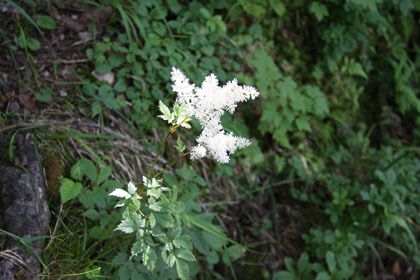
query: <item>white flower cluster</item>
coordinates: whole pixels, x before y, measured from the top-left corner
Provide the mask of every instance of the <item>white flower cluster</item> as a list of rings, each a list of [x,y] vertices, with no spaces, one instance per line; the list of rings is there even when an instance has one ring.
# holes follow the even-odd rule
[[[172,89],[178,94],[177,103],[183,107],[187,115],[198,119],[203,128],[201,135],[197,139],[198,145],[192,148],[191,153],[191,159],[198,159],[206,156],[210,156],[220,163],[225,163],[229,162],[229,155],[234,153],[239,148],[243,148],[252,144],[248,139],[234,136],[230,133],[226,133],[222,127],[220,119],[226,109],[231,113],[235,111],[238,102],[246,101],[257,97],[259,93],[254,87],[248,86],[239,86],[236,79],[227,83],[226,85],[219,87],[217,78],[213,73],[206,77],[200,88],[189,82],[189,81],[181,71],[173,66],[171,79],[173,82]]]

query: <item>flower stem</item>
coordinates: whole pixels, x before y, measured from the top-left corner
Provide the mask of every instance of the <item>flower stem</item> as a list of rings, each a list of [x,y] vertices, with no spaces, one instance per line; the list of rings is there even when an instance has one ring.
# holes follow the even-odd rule
[[[169,165],[164,169],[162,170],[152,177],[153,178],[155,178],[159,176],[165,171],[170,168],[174,165],[181,159],[189,154],[190,154],[190,150],[189,152],[183,154],[176,159]]]
[[[170,130],[170,132],[171,134],[175,132],[178,127],[185,121],[190,117],[186,116],[180,123]]]
[[[156,155],[153,163],[147,175],[147,178],[151,178],[150,177],[155,166],[159,156],[163,150],[164,147],[166,143],[169,136],[173,133],[171,129],[165,137],[161,145],[160,146],[158,151]]]
[[[180,123],[175,126],[176,127],[171,128],[167,135],[165,137],[156,155],[153,163],[147,175],[147,178],[150,178],[151,175],[155,165],[156,165],[159,155],[162,153],[163,149],[166,144],[168,137],[175,132],[178,127],[185,121],[190,117],[186,116]]]

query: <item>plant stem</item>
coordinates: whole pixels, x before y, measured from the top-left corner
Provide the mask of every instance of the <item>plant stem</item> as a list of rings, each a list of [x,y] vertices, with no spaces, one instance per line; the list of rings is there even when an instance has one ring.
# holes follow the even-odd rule
[[[190,117],[186,116],[180,123],[170,130],[171,135],[173,133],[174,133],[179,126],[183,124],[182,123],[188,119]]]
[[[159,176],[165,171],[174,165],[182,158],[188,155],[189,153],[190,155],[190,151],[188,152],[183,154],[176,159],[169,165],[166,168],[162,170],[152,177],[153,178],[155,178]]]
[[[153,163],[147,175],[147,178],[151,178],[150,177],[158,159],[158,158],[162,151],[166,143],[169,136],[173,133],[171,129],[165,137],[161,145],[160,146],[158,151],[156,155]]]
[[[190,117],[186,116],[181,122],[174,127],[170,129],[170,130],[166,136],[165,137],[156,155],[153,163],[147,175],[147,178],[150,178],[151,175],[155,165],[156,165],[157,160],[163,149],[166,143],[169,136],[174,133],[179,126]]]

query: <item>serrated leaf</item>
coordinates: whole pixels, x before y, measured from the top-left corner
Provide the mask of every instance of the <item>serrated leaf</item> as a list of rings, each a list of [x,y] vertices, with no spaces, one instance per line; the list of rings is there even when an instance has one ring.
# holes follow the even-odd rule
[[[94,209],[90,209],[86,211],[83,214],[81,214],[91,220],[95,221],[99,219],[100,218],[100,214]]]
[[[111,174],[112,171],[110,166],[106,166],[106,167],[101,169],[98,176],[98,184],[100,184],[104,181],[108,179]]]
[[[122,198],[127,199],[131,198],[131,195],[126,191],[122,189],[118,189],[120,188],[116,189],[108,195],[113,196],[114,196]]]
[[[94,117],[102,112],[102,108],[99,101],[96,101],[91,104],[92,118],[94,118]]]
[[[137,187],[130,181],[127,186],[128,188],[128,192],[133,195],[134,194],[136,193],[137,189]]]
[[[126,219],[122,220],[115,230],[119,230],[126,233],[131,233],[135,232],[138,228],[137,224],[131,219]]]
[[[177,140],[177,145],[175,146],[178,151],[182,153],[183,152],[185,151],[186,147],[182,141],[180,137],[178,137]]]
[[[295,122],[298,129],[302,131],[306,131],[310,132],[311,130],[311,128],[309,122],[309,117],[307,115],[303,115],[298,118],[297,118]]]
[[[363,68],[361,64],[357,62],[353,62],[349,67],[349,74],[354,75],[360,76],[366,79],[368,79],[368,77]]]
[[[72,199],[78,196],[81,191],[83,188],[81,184],[80,183],[76,183],[69,179],[65,178],[62,182],[60,188],[60,194],[61,200],[63,204]]]
[[[189,279],[189,266],[187,262],[179,258],[176,258],[176,267],[178,275],[182,280],[186,280]]]
[[[175,252],[171,252],[168,257],[168,263],[169,267],[171,267],[175,264],[176,258],[176,257],[174,253]]]
[[[176,249],[175,252],[175,254],[177,258],[181,258],[187,261],[195,261],[195,257],[192,252],[192,251],[185,249]]]
[[[309,8],[309,11],[313,14],[314,14],[319,23],[323,18],[329,15],[328,10],[326,6],[316,1],[315,1],[313,2],[312,2]]]
[[[164,213],[156,212],[155,215],[157,221],[162,227],[166,228],[170,228],[175,226],[175,221],[171,214],[169,213]]]
[[[77,180],[81,180],[84,175],[87,175],[90,180],[95,184],[96,182],[97,171],[96,167],[92,161],[88,159],[84,158],[82,158],[72,167],[71,174],[73,178]]]
[[[189,249],[191,250],[192,248],[191,237],[188,237],[190,236],[183,234],[185,235],[180,236],[179,238],[175,238],[173,241],[174,246],[179,249],[182,248]]]
[[[269,2],[271,7],[279,17],[282,17],[286,11],[286,7],[282,0],[270,0]]]
[[[191,126],[188,122],[192,119],[188,117],[187,119],[184,119],[188,116],[184,115],[182,116],[178,117],[176,121],[176,124],[180,124],[180,126],[185,128],[190,130]]]
[[[90,189],[79,195],[79,200],[82,205],[87,208],[93,208],[95,204],[95,202],[93,198],[93,193]]]
[[[131,255],[134,256],[138,255],[139,254],[143,253],[145,245],[143,239],[138,239],[133,245],[131,249]]]
[[[175,117],[173,113],[171,113],[168,107],[160,100],[159,101],[159,108],[160,112],[164,115],[159,115],[159,117],[167,121],[171,124]]]
[[[143,257],[144,265],[151,271],[153,270],[156,264],[158,258],[157,257],[156,251],[151,247],[149,246],[147,246],[145,252],[144,250]]]

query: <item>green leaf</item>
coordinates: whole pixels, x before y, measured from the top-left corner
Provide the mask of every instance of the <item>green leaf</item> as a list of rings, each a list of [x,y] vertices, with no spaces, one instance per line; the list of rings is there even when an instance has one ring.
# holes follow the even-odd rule
[[[328,267],[328,268],[331,273],[335,272],[336,268],[336,259],[334,253],[330,251],[327,251],[326,256],[326,260]]]
[[[195,257],[192,252],[192,251],[185,249],[178,249],[174,251],[177,258],[181,258],[187,261],[195,261]]]
[[[82,180],[83,176],[87,174],[88,178],[92,181],[92,183],[96,184],[97,171],[96,167],[92,161],[88,159],[84,158],[82,158],[72,167],[71,174],[72,177],[77,180]]]
[[[285,271],[282,271],[275,273],[272,279],[273,280],[295,280],[297,279],[294,274],[290,273],[292,272]]]
[[[45,103],[49,103],[51,100],[52,95],[51,92],[45,89],[41,89],[40,92],[41,93],[36,93],[35,95],[38,100]]]
[[[279,17],[281,17],[285,14],[286,10],[286,7],[282,0],[270,0],[269,2],[271,7]]]
[[[95,221],[99,219],[100,218],[100,214],[94,209],[90,209],[86,211],[82,214],[82,215],[90,219],[91,220]]]
[[[134,220],[130,219],[123,219],[120,223],[115,230],[119,230],[125,233],[132,233],[134,232],[138,229],[138,225],[136,224]]]
[[[147,245],[146,249],[143,254],[143,259],[144,263],[149,270],[150,271],[152,271],[154,268],[156,264],[158,258],[156,252],[152,247],[148,246]]]
[[[106,167],[101,169],[99,173],[98,180],[98,182],[96,183],[100,184],[104,181],[108,179],[111,174],[112,171],[110,166],[106,166]]]
[[[92,114],[92,118],[94,118],[94,117],[102,112],[102,108],[99,101],[94,101],[91,105]]]
[[[182,280],[186,280],[189,279],[189,266],[187,262],[179,258],[176,258],[176,267],[178,275]]]
[[[311,270],[311,266],[309,263],[309,257],[307,253],[305,252],[303,253],[302,253],[298,261],[297,266],[298,272],[304,274],[308,274]]]
[[[119,92],[123,92],[126,91],[127,87],[126,83],[124,79],[119,79],[115,85],[114,87],[115,91]]]
[[[298,129],[302,131],[306,131],[310,132],[311,130],[310,124],[309,121],[309,117],[307,115],[303,115],[296,119],[296,125]]]
[[[167,11],[165,7],[158,5],[160,6],[158,6],[150,12],[149,16],[153,19],[157,19],[157,20],[165,18],[167,15]]]
[[[131,255],[134,256],[135,256],[139,254],[143,253],[145,246],[144,240],[142,239],[138,239],[133,245],[131,249]]]
[[[28,38],[27,39],[27,44],[30,50],[35,51],[39,50],[41,46],[40,42],[37,39],[30,37]]]
[[[309,8],[309,11],[313,14],[314,14],[319,23],[320,22],[321,22],[323,18],[329,15],[328,11],[326,6],[316,1],[315,1],[313,2],[312,2]]]
[[[178,151],[182,153],[183,152],[185,151],[186,147],[184,143],[182,141],[180,137],[178,137],[177,140],[177,145],[175,146]]]
[[[170,228],[175,226],[175,221],[171,214],[169,213],[164,213],[156,212],[154,213],[157,221],[162,227],[166,228]]]
[[[63,204],[72,199],[78,196],[81,191],[83,187],[80,183],[76,183],[69,179],[65,178],[62,182],[60,188],[60,194],[61,200]]]
[[[319,273],[318,273],[315,279],[316,280],[329,280],[331,279],[328,273],[324,271],[323,271]],[[342,278],[338,278],[336,279],[340,279]]]
[[[159,108],[160,112],[164,115],[159,115],[159,117],[167,121],[171,124],[175,117],[174,113],[171,113],[168,107],[160,100],[159,101]]]
[[[190,250],[192,249],[191,238],[191,237],[185,234],[179,237],[180,238],[175,238],[173,241],[173,243],[175,247],[180,249],[181,248],[190,249]]]
[[[349,70],[348,70],[350,75],[355,75],[360,76],[366,79],[368,79],[368,77],[363,68],[361,64],[357,62],[356,62],[349,64]]]
[[[35,18],[36,18],[36,22],[38,25],[40,27],[44,29],[52,30],[56,28],[56,24],[54,20],[50,17],[45,15],[36,15]]]
[[[95,204],[95,201],[93,197],[93,192],[90,190],[88,190],[79,195],[79,200],[80,202],[84,207],[89,208],[93,208]]]

